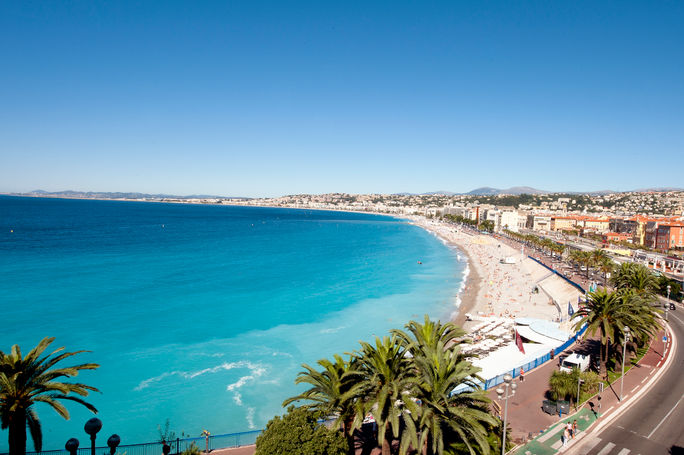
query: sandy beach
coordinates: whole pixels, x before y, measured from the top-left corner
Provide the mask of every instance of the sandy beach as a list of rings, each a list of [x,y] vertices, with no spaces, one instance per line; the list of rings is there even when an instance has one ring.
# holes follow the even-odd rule
[[[460,295],[461,303],[453,321],[467,329],[469,324],[466,320],[466,313],[476,318],[493,316],[510,318],[523,317],[533,317],[553,321],[559,317],[559,308],[552,300],[564,302],[564,299],[576,299],[560,278],[553,276],[550,271],[528,258],[525,252],[514,249],[490,235],[483,235],[466,228],[433,220],[415,217],[413,223],[433,233],[449,244],[457,247],[468,259],[469,270],[464,288]]]

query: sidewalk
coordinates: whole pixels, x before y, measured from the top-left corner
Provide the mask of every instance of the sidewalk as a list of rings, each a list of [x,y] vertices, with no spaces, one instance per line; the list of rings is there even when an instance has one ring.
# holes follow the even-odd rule
[[[563,428],[560,422],[578,420],[580,438],[587,429],[597,420],[602,420],[619,410],[620,379],[605,388],[600,401],[595,397],[586,402],[577,414],[571,414],[561,420],[558,416],[549,416],[541,411],[541,398],[548,387],[548,379],[553,369],[545,366],[532,371],[529,375],[530,382],[526,376],[524,384],[519,385],[516,398],[520,392],[521,397],[509,404],[508,421],[512,423],[512,439],[516,441],[516,435],[540,433],[539,426],[552,419],[551,426],[536,438],[513,452],[517,455],[549,455],[561,452],[572,446],[578,439],[570,440],[566,448],[562,448],[560,438]],[[646,354],[637,365],[632,367],[624,376],[624,393],[623,402],[636,393],[664,361],[665,344],[662,339],[665,332],[660,332],[654,340]],[[557,364],[549,361],[555,369]],[[529,387],[531,382],[535,387]],[[516,417],[522,420],[517,422]]]

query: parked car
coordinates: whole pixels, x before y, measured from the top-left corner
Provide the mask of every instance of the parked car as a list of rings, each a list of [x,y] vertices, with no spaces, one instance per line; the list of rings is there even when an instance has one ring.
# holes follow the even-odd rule
[[[591,363],[591,355],[584,355],[573,353],[567,357],[562,360],[560,367],[560,371],[568,373],[572,372],[573,368],[578,368],[582,371],[585,371],[590,367]]]

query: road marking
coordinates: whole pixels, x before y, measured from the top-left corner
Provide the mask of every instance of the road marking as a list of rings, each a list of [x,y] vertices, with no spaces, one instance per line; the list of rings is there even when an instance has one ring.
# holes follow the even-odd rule
[[[610,406],[608,409],[607,408],[605,412],[604,410],[604,415],[608,413],[609,411],[613,409],[614,406]]]
[[[599,451],[597,455],[607,455],[615,446],[615,444],[611,442],[610,442],[600,451]]]
[[[670,415],[680,403],[684,398],[684,394],[678,401],[665,416],[660,422],[651,432],[647,437],[649,439],[654,433]]]
[[[624,448],[616,455],[625,455],[629,454],[631,450],[626,448]]]
[[[645,377],[641,382],[642,385],[648,378],[649,377]]]
[[[580,451],[580,455],[585,455],[589,453],[593,448],[601,442],[601,438],[597,437],[596,437],[582,446]]]

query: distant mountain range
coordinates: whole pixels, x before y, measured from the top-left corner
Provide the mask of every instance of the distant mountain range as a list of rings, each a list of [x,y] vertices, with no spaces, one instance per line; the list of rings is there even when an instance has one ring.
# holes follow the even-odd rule
[[[470,195],[485,195],[489,196],[493,195],[504,194],[518,195],[523,194],[548,194],[551,192],[524,186],[519,187],[513,187],[506,189],[500,189],[489,187],[483,187],[475,189],[465,194]]]
[[[159,200],[166,199],[242,199],[247,200],[253,198],[232,196],[202,195],[187,195],[183,196],[167,194],[150,194],[135,192],[88,192],[68,190],[52,192],[41,190],[36,190],[26,193],[12,193],[25,196],[40,196],[72,198],[97,199]],[[603,195],[622,192],[609,190],[587,192],[569,191],[548,191],[526,186],[518,186],[505,189],[501,189],[490,187],[480,187],[466,193],[460,193],[449,191],[435,191],[423,193],[394,193],[394,195],[403,196],[437,195],[452,196],[460,195],[477,196],[515,195],[528,194],[538,195],[547,194],[578,194]],[[629,191],[627,192],[653,192],[684,191],[683,188],[663,187],[661,188],[647,188]]]

